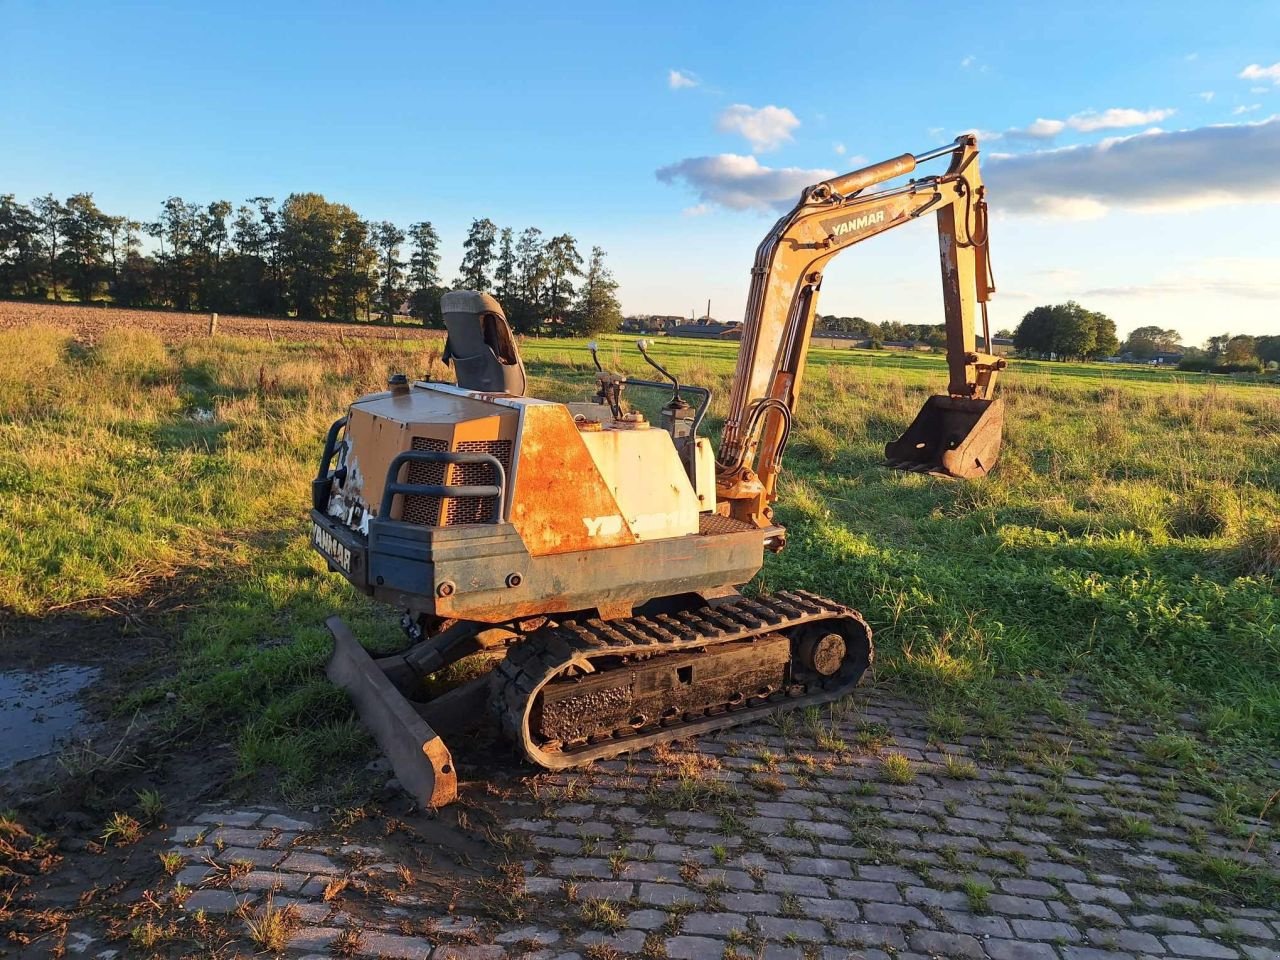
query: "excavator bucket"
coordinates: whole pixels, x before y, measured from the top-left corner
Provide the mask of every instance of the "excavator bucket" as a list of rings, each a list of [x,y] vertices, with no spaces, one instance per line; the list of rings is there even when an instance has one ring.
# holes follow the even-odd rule
[[[1001,449],[1003,425],[1003,399],[974,399],[935,395],[930,397],[904,434],[885,447],[886,465],[892,468],[949,478],[968,479],[984,476],[995,466]]]
[[[439,808],[457,799],[457,776],[449,750],[434,729],[393,684],[381,666],[361,645],[341,618],[334,616],[325,622],[334,639],[334,650],[327,668],[328,679],[349,694],[361,718],[379,745],[404,789],[424,808]]]

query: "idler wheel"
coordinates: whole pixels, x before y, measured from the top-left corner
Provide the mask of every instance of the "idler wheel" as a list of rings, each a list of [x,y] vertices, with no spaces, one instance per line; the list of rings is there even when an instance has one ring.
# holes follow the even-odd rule
[[[799,642],[797,649],[798,659],[805,668],[825,677],[830,677],[838,672],[846,654],[845,640],[839,633],[829,632],[806,637]]]

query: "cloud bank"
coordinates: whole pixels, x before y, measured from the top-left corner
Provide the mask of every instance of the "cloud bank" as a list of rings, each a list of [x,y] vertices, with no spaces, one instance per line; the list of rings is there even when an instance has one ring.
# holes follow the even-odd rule
[[[1156,131],[1105,140],[1097,144],[1039,151],[1022,155],[996,155],[986,164],[985,177],[990,187],[993,210],[1073,218],[1099,217],[1112,209],[1163,210],[1233,203],[1280,200],[1280,121],[1279,115],[1260,122],[1219,125],[1172,132]]]
[[[659,181],[670,184],[683,183],[697,194],[701,206],[716,205],[735,210],[766,210],[791,207],[805,187],[834,176],[836,171],[827,169],[773,168],[760,164],[756,157],[730,154],[688,158],[662,168],[655,173]]]

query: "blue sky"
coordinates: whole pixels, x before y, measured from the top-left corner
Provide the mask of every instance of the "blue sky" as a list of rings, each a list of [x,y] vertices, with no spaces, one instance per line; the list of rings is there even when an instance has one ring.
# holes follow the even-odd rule
[[[169,194],[200,201],[317,190],[373,219],[433,220],[444,234],[446,274],[456,270],[462,235],[472,216],[574,235],[608,250],[627,312],[686,313],[710,300],[719,318],[741,315],[754,246],[798,188],[831,172],[946,142],[963,130],[980,131],[993,212],[992,252],[999,292],[991,310],[997,326],[1012,326],[1030,306],[1072,297],[1114,316],[1122,332],[1147,322],[1176,327],[1192,342],[1221,331],[1280,334],[1280,118],[1280,3],[1232,2],[1208,17],[1202,3],[964,4],[485,4],[65,4],[0,1],[0,190],[20,196],[92,190],[103,209],[149,218]],[[918,223],[858,247],[829,268],[820,309],[884,320],[941,322],[933,230]]]

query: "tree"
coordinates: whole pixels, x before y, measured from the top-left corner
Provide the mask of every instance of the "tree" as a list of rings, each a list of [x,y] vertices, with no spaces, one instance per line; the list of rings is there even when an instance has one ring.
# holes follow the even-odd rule
[[[1092,316],[1096,324],[1096,341],[1094,350],[1089,354],[1089,358],[1114,357],[1120,350],[1120,345],[1117,335],[1115,322],[1103,314],[1094,312]]]
[[[513,327],[519,333],[535,333],[542,323],[541,302],[541,292],[547,277],[547,260],[541,230],[530,226],[521,232],[515,248],[516,268],[515,294],[511,303],[503,304]]]
[[[196,293],[198,305],[201,309],[213,311],[224,310],[229,303],[230,293],[227,281],[223,274],[223,256],[229,240],[227,220],[232,211],[232,205],[226,201],[213,201],[196,218],[196,236],[193,244],[194,252],[193,269],[197,279]]]
[[[399,259],[401,245],[406,239],[406,233],[388,220],[374,226],[373,239],[379,254],[379,265],[380,269],[378,307],[381,319],[390,324],[406,295],[403,269],[405,262]]]
[[[1237,335],[1230,338],[1225,345],[1222,355],[1222,360],[1226,363],[1243,363],[1256,359],[1254,338],[1246,335]]]
[[[588,335],[616,331],[622,320],[622,312],[617,296],[618,283],[604,263],[605,251],[597,246],[592,248],[581,289],[570,319],[570,331],[576,334]]]
[[[547,286],[544,317],[562,322],[574,294],[572,278],[582,274],[582,259],[576,247],[576,241],[571,235],[564,234],[551,238],[546,247]]]
[[[493,263],[497,228],[491,220],[485,218],[473,220],[464,244],[464,254],[460,269],[459,287],[485,292],[491,288],[490,272]]]
[[[509,226],[501,229],[495,277],[495,293],[500,303],[508,310],[517,295],[517,278],[513,231]]]
[[[106,262],[105,215],[95,204],[90,193],[81,193],[70,196],[63,206],[60,227],[63,243],[60,259],[70,287],[81,302],[89,303],[97,287],[106,277]]]
[[[1255,350],[1258,357],[1263,363],[1280,363],[1280,335],[1256,337]]]
[[[51,194],[36,198],[33,204],[40,232],[41,243],[45,257],[47,283],[52,290],[54,300],[60,300],[59,286],[60,266],[59,256],[61,251],[62,223],[65,212],[62,204]]]
[[[28,207],[17,203],[13,194],[0,195],[0,295],[8,296],[21,295],[31,296],[38,291],[42,259],[41,224],[36,214]]]
[[[415,248],[409,259],[410,311],[412,315],[422,320],[425,325],[439,326],[442,321],[439,309],[439,300],[442,290],[439,269],[440,258],[439,249],[440,239],[433,225],[428,220],[410,225],[409,237]]]
[[[1013,339],[1017,350],[1024,355],[1046,357],[1054,356],[1060,359],[1083,359],[1111,355],[1118,347],[1114,322],[1104,314],[1088,310],[1073,300],[1064,304],[1038,306],[1025,314],[1014,333]]]
[[[1157,354],[1177,352],[1182,338],[1176,330],[1162,328],[1158,326],[1144,326],[1135,329],[1130,333],[1123,347],[1125,352],[1138,359],[1148,359]]]
[[[288,303],[300,319],[318,319],[332,315],[342,303],[335,301],[335,295],[349,307],[360,297],[358,291],[368,282],[368,271],[362,257],[352,255],[359,248],[368,249],[368,245],[355,242],[363,239],[360,219],[352,209],[342,204],[331,203],[318,193],[290,194],[280,209],[280,241],[283,278]]]

